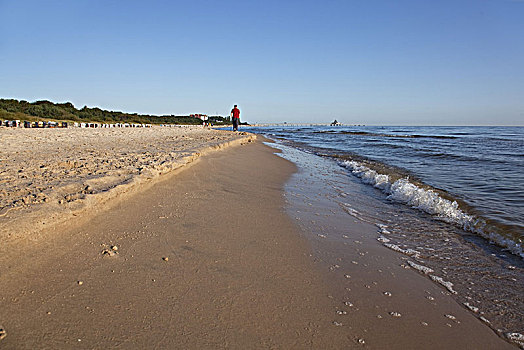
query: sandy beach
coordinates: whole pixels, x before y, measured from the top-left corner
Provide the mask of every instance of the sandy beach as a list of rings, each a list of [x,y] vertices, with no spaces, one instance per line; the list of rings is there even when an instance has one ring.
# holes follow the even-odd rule
[[[247,142],[252,136],[224,132],[188,126],[182,127],[91,129],[72,128],[66,129],[21,129],[1,128],[0,171],[0,239],[17,239],[21,235],[27,240],[29,231],[35,234],[50,225],[68,221],[73,217],[78,221],[83,212],[99,210],[110,199],[128,194],[153,182],[161,176],[190,163],[207,152],[239,142]]]
[[[273,154],[277,151],[251,135],[200,129],[157,129],[147,130],[0,130],[2,149],[0,175],[2,209],[0,219],[0,328],[5,331],[0,349],[93,349],[106,348],[139,349],[329,349],[363,348],[378,349],[516,349],[451,297],[452,290],[430,280],[403,255],[384,247],[378,240],[377,228],[369,223],[331,215],[336,210],[319,195],[315,202],[306,196],[322,192],[303,178],[291,177],[297,170],[294,164]],[[295,200],[284,192],[284,185],[291,182]],[[325,235],[344,237],[340,241],[326,240]]]

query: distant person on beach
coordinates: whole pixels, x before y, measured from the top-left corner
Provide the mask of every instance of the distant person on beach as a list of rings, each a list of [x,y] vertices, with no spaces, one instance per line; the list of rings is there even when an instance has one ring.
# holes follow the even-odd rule
[[[231,116],[233,124],[233,131],[238,131],[238,127],[240,123],[240,111],[237,107],[237,105],[234,105],[234,107],[231,111]]]

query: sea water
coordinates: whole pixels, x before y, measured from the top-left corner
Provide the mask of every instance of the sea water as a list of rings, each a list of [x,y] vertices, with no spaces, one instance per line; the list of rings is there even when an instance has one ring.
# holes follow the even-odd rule
[[[503,336],[510,338],[524,334],[524,262],[523,258],[524,218],[524,127],[367,127],[363,126],[311,127],[280,126],[246,129],[242,130],[262,134],[276,141],[283,152],[283,156],[297,163],[299,169],[313,168],[322,170],[310,170],[321,183],[323,174],[342,172],[347,179],[335,181],[329,198],[343,208],[350,221],[355,217],[377,226],[376,238],[384,246],[414,259],[412,268],[424,274],[451,292],[454,298]],[[362,186],[357,191],[354,183]]]

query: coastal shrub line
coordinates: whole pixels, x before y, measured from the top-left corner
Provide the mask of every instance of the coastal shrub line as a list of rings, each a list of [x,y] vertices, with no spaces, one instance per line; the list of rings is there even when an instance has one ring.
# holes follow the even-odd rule
[[[117,111],[109,111],[98,108],[90,108],[85,106],[81,109],[77,109],[71,102],[61,103],[54,103],[46,100],[33,102],[13,99],[0,99],[0,120],[16,120],[36,122],[44,120],[66,121],[82,123],[93,122],[97,123],[162,124],[201,125],[203,120],[189,116],[164,115],[160,116],[139,114],[135,113],[131,114]],[[208,119],[215,124],[230,124],[229,119],[219,116],[212,116]]]

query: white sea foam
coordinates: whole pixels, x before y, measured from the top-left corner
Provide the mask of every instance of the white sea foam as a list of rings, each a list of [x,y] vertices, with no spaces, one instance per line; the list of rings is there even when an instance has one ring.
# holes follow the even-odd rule
[[[430,189],[424,189],[410,182],[408,178],[402,178],[395,181],[391,180],[389,175],[381,174],[356,161],[343,161],[340,164],[351,171],[354,175],[358,177],[365,183],[373,186],[381,190],[387,195],[389,199],[403,203],[412,207],[430,214],[436,218],[459,226],[465,230],[478,234],[487,239],[494,242],[503,247],[508,248],[511,252],[524,258],[524,253],[521,244],[493,232],[485,232],[480,221],[474,217],[462,211],[456,201],[451,201],[441,197],[438,193]]]
[[[352,208],[351,208],[350,204],[346,203],[342,203],[341,205],[344,211],[345,210],[349,215],[353,216],[358,219],[362,219],[362,214],[358,211]]]
[[[378,232],[385,234],[390,234],[390,231],[387,230],[387,225],[380,224],[376,224],[376,226],[380,228],[380,231]]]
[[[378,241],[383,243],[387,243],[391,241],[387,238],[383,236],[379,236],[381,237],[377,238]]]
[[[486,318],[482,316],[480,316],[480,320],[481,320],[486,323],[491,324],[491,321],[490,321]]]
[[[454,285],[451,282],[443,280],[441,277],[433,275],[429,275],[432,280],[440,284],[450,291],[453,294],[458,294],[453,288]]]
[[[419,257],[420,253],[420,252],[417,251],[409,248],[405,249],[402,248],[397,245],[390,243],[384,243],[384,247],[385,246],[391,249],[406,255],[417,257]]]
[[[410,266],[416,270],[425,274],[433,273],[434,271],[434,270],[425,266],[417,264],[409,260],[407,262]]]
[[[524,346],[524,335],[521,334],[516,332],[511,333],[511,332],[509,333],[505,333],[505,336],[510,340],[518,344],[522,349]]]
[[[476,313],[479,311],[479,308],[472,305],[467,302],[463,303],[463,304],[472,311]]]

